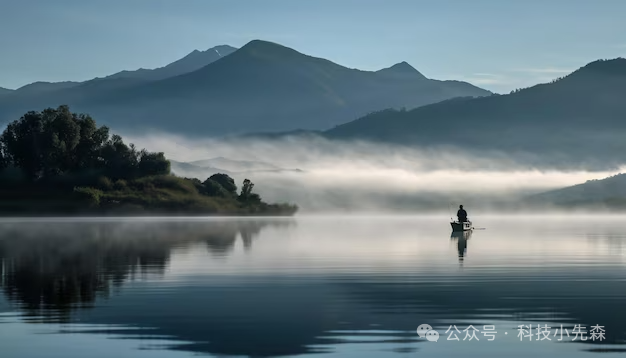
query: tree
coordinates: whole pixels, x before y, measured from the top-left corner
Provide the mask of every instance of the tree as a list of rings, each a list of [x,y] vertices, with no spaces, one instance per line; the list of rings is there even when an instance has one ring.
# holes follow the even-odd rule
[[[10,123],[0,137],[0,168],[11,166],[23,172],[30,181],[52,178],[68,174],[74,178],[86,175],[86,177],[105,175],[113,179],[129,179],[141,176],[170,174],[170,164],[163,154],[137,150],[133,144],[126,145],[118,134],[109,137],[109,129],[105,127],[98,127],[92,118],[84,114],[72,114],[68,106],[61,106],[56,109],[48,108],[41,112],[28,112],[18,120]]]
[[[148,152],[143,149],[140,154],[138,165],[138,175],[140,176],[163,175],[170,174],[170,170],[171,166],[170,162],[166,159],[163,152],[153,153]]]
[[[0,148],[0,171],[4,170],[7,167],[8,163],[4,155],[4,153],[1,147]]]
[[[227,191],[224,187],[214,180],[209,178],[202,183],[203,191],[202,189],[203,194],[210,196],[221,197],[228,197],[233,195]]]
[[[235,180],[226,174],[218,173],[209,177],[209,180],[210,179],[217,183],[221,186],[229,193],[233,195],[236,195],[237,187],[234,181]]]
[[[61,106],[57,109],[47,109],[42,112],[43,128],[41,135],[43,139],[42,165],[43,175],[48,177],[57,175],[72,170],[74,165],[74,160],[73,156],[80,141],[80,126],[72,114],[67,106]]]
[[[80,140],[76,148],[74,158],[75,169],[84,168],[101,168],[103,165],[103,159],[100,152],[103,147],[109,138],[109,127],[103,126],[98,128],[95,121],[87,115],[81,114],[76,118],[80,128]]]
[[[32,112],[27,113],[18,120],[9,124],[0,138],[6,160],[15,166],[23,170],[29,179],[34,180],[40,176],[43,166],[43,139],[44,123],[42,113]]]
[[[248,179],[244,179],[240,195],[240,198],[247,198],[250,194],[254,186],[254,184]]]
[[[124,143],[122,138],[118,135],[113,135],[104,145],[101,151],[101,156],[103,160],[103,164],[107,176],[113,179],[120,179],[133,178],[137,172],[139,154],[133,144],[128,146]]]
[[[261,199],[259,195],[255,193],[252,193],[252,189],[254,188],[254,183],[253,183],[248,179],[244,179],[242,187],[241,192],[238,198],[239,201],[246,203],[260,203]]]

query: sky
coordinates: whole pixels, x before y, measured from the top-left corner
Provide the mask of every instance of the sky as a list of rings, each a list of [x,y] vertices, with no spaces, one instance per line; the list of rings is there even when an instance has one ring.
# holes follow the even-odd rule
[[[283,0],[28,0],[0,0],[0,87],[13,89],[35,81],[80,81],[108,75],[123,70],[161,67],[182,57],[195,49],[202,50],[223,44],[239,47],[254,39],[273,41],[313,56],[326,58],[347,67],[369,70],[377,70],[405,60],[429,78],[463,80],[499,93],[553,80],[599,58],[626,57],[626,22],[622,19],[626,11],[626,0],[471,0],[325,0],[305,1]]]

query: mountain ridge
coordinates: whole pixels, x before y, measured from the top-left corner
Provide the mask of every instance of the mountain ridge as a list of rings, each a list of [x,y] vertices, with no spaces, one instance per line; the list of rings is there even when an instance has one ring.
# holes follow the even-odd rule
[[[175,76],[195,71],[211,63],[231,54],[238,49],[228,45],[218,45],[204,51],[194,50],[185,56],[164,66],[152,69],[141,68],[136,70],[124,70],[105,77],[105,79],[124,78],[135,78],[153,81]]]
[[[312,130],[324,130],[382,108],[411,108],[459,96],[484,96],[492,93],[470,84],[425,79],[407,63],[392,67],[393,77],[378,71],[363,71],[345,67],[325,59],[314,57],[275,43],[254,39],[236,51],[195,71],[153,81],[123,77],[111,79],[97,79],[81,84],[81,88],[72,88],[52,93],[48,96],[26,97],[9,103],[0,101],[0,117],[18,116],[31,109],[68,104],[75,110],[89,113],[107,125],[129,132],[143,131],[147,128],[195,136],[221,136],[254,132],[290,131],[295,129]]]
[[[611,155],[613,160],[619,159],[616,153],[626,148],[617,134],[621,128],[626,130],[626,104],[620,94],[626,92],[626,60],[618,58],[611,60],[602,60],[591,62],[568,75],[548,83],[540,84],[503,95],[496,95],[473,98],[458,98],[427,105],[408,111],[381,111],[338,126],[323,133],[329,138],[370,140],[397,144],[450,145],[473,149],[483,149],[513,151],[526,151],[536,153],[558,153],[573,158],[577,156],[591,160],[600,155]],[[620,149],[611,151],[604,148],[608,144]],[[552,133],[560,133],[557,138]]]
[[[20,94],[29,93],[33,94],[42,92],[47,91],[52,91],[69,88],[79,85],[79,84],[83,82],[70,81],[52,82],[38,81],[22,86],[11,92]]]
[[[204,51],[194,50],[183,57],[164,66],[151,69],[140,68],[136,70],[124,70],[102,77],[95,77],[91,79],[83,81],[61,81],[57,82],[41,81],[36,81],[25,85],[13,90],[0,87],[0,93],[18,93],[22,94],[66,89],[81,85],[105,80],[130,79],[134,79],[151,81],[158,80],[194,71],[234,52],[237,48],[227,45],[218,45]]]

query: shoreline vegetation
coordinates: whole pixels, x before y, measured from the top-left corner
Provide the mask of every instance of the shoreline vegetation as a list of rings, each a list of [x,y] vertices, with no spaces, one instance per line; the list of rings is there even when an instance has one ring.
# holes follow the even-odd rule
[[[8,125],[0,137],[0,217],[17,216],[163,215],[209,216],[291,216],[299,209],[296,205],[284,203],[272,204],[264,202],[258,194],[253,192],[254,184],[248,179],[244,179],[240,191],[232,178],[225,174],[215,174],[203,181],[195,178],[182,178],[171,174],[170,163],[161,152],[150,152],[138,149],[132,144],[126,145],[120,135],[109,135],[109,129],[105,126],[98,127],[89,115],[72,113],[68,106],[61,106],[56,109],[49,108],[39,112],[29,112]]]

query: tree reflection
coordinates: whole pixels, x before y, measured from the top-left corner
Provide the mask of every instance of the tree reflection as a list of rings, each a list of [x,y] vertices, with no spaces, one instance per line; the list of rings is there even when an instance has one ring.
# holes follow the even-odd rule
[[[222,221],[188,222],[76,222],[25,222],[0,225],[0,284],[8,300],[19,306],[27,316],[40,317],[47,321],[67,321],[72,309],[91,307],[99,296],[106,297],[125,282],[150,275],[163,275],[173,248],[186,246],[192,243],[204,242],[211,252],[223,255],[229,252],[240,236],[246,248],[251,246],[252,239],[266,226],[290,224],[290,221],[251,220],[247,221],[227,220]]]

